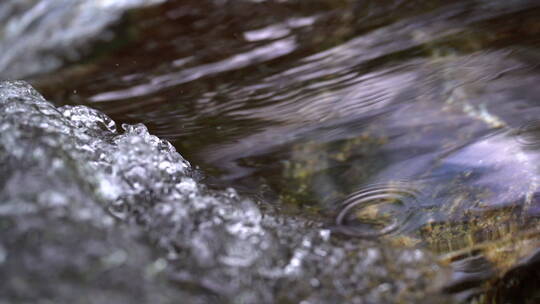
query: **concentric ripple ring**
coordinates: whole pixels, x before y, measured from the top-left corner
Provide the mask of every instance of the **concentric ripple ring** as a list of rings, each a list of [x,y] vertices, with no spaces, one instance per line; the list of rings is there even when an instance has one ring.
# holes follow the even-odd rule
[[[393,232],[400,228],[407,220],[410,216],[413,209],[413,203],[418,195],[418,191],[409,183],[405,182],[392,182],[385,184],[377,184],[360,190],[351,194],[341,203],[342,208],[336,218],[336,222],[339,232],[352,236],[366,238],[370,238],[379,237]],[[354,219],[359,225],[349,222],[351,215],[353,216],[358,215]],[[359,216],[362,212],[367,214],[370,218],[366,219]],[[391,210],[378,210],[385,206]],[[386,221],[381,226],[380,221]]]
[[[540,147],[540,120],[533,120],[523,125],[518,129],[517,134],[517,139],[522,145],[527,146],[531,146]]]

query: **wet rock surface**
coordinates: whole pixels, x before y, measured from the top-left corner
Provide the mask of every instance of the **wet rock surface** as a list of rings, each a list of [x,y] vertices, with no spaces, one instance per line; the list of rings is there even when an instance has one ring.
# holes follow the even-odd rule
[[[10,302],[54,298],[53,302],[135,302],[165,302],[177,299],[195,303],[299,303],[394,303],[398,302],[537,303],[540,200],[539,86],[540,4],[534,1],[418,1],[294,0],[288,1],[192,0],[146,1],[42,1],[4,1],[0,8],[0,78],[28,77],[53,106],[22,82],[2,83],[1,178],[5,233],[0,235],[0,263],[9,282],[0,292]],[[99,295],[78,298],[74,290]],[[194,170],[178,153],[176,149],[198,169]]]
[[[270,210],[262,211],[253,200],[238,195],[234,190],[212,191],[195,180],[190,166],[169,143],[149,134],[143,125],[124,125],[119,132],[113,121],[100,112],[81,106],[54,107],[27,84],[21,81],[0,83],[0,111],[2,117],[0,139],[2,171],[0,217],[1,228],[0,275],[3,282],[0,288],[3,302],[108,303],[171,303],[180,300],[192,303],[300,303],[334,303],[339,300],[354,303],[376,303],[452,301],[438,292],[437,285],[447,279],[448,272],[425,251],[360,240],[348,240],[335,236],[319,224],[296,218],[281,217]]]

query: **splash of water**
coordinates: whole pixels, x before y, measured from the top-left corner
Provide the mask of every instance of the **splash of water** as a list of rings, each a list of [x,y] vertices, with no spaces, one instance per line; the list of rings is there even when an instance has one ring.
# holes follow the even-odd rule
[[[112,298],[117,303],[171,303],[180,298],[193,303],[226,302],[262,303],[295,302],[333,303],[337,301],[390,303],[402,301],[419,303],[426,300],[451,301],[449,297],[433,294],[431,290],[448,275],[426,252],[416,249],[406,249],[335,238],[319,224],[296,218],[280,217],[270,210],[263,212],[253,200],[239,196],[234,190],[212,191],[194,179],[191,167],[169,143],[150,134],[143,125],[124,125],[120,132],[111,119],[99,112],[82,106],[55,108],[24,82],[2,82],[0,86],[0,163],[2,172],[0,198],[0,233],[2,260],[0,264],[1,293],[10,301],[31,301],[45,297],[57,302],[74,302],[82,294],[92,294],[94,303],[106,303]]]
[[[125,11],[132,8],[160,3],[163,0],[124,0],[120,1],[100,0],[93,1],[79,0],[59,0],[53,1],[41,0],[39,1],[1,1],[0,6],[0,74],[0,79],[17,79],[51,71],[58,68],[66,61],[73,61],[81,58],[83,54],[88,54],[90,46],[97,41],[107,41],[113,38],[112,32],[105,30],[119,20]]]

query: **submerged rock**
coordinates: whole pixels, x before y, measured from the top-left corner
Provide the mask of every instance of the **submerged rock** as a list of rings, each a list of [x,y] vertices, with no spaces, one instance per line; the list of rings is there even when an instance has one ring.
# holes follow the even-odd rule
[[[67,106],[56,108],[24,82],[0,82],[0,177],[0,257],[0,303],[17,302],[93,303],[166,303],[179,301],[194,303],[337,303],[414,303],[451,302],[452,298],[437,292],[449,274],[444,266],[436,262],[429,253],[419,249],[398,248],[387,244],[336,237],[321,225],[298,218],[283,217],[270,210],[263,211],[254,200],[238,196],[233,189],[218,191],[209,190],[195,179],[190,166],[169,143],[149,134],[143,125],[122,125],[123,131],[118,131],[114,122],[102,113],[83,106]]]
[[[390,82],[387,88],[377,90],[378,94],[401,97],[389,99],[388,104],[393,105],[375,119],[355,117],[355,126],[339,134],[336,127],[330,140],[323,137],[323,131],[305,136],[308,140],[294,142],[291,155],[283,170],[285,177],[277,187],[292,202],[323,210],[319,213],[333,213],[340,232],[353,237],[380,237],[429,249],[454,265],[455,275],[447,290],[454,292],[479,288],[473,292],[489,290],[488,296],[498,299],[485,303],[519,303],[531,295],[525,290],[519,299],[504,298],[503,294],[516,294],[515,289],[534,290],[534,280],[522,280],[537,276],[538,263],[536,258],[540,242],[538,231],[540,180],[537,118],[540,113],[537,105],[538,87],[534,85],[540,78],[525,49],[474,53],[463,56],[451,56],[412,61],[400,71],[392,67],[402,75],[413,75],[408,82]],[[375,78],[373,83],[385,84],[389,76]],[[513,292],[498,292],[509,289]]]

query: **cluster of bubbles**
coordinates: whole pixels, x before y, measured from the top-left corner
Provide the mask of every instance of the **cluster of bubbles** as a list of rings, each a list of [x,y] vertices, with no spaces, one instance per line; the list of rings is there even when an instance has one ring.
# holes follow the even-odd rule
[[[181,301],[193,303],[325,303],[346,302],[350,303],[451,302],[453,298],[434,292],[439,284],[446,281],[448,273],[425,250],[401,248],[356,239],[350,240],[335,236],[321,224],[279,215],[271,210],[262,212],[258,202],[240,196],[233,190],[211,190],[196,180],[189,164],[168,142],[151,135],[144,125],[123,125],[121,130],[104,114],[83,106],[54,107],[27,84],[18,82],[0,82],[0,177],[0,281],[0,292],[8,302],[34,302],[45,298],[57,303],[81,302],[81,295],[89,295],[83,300],[89,303],[171,303]]]

